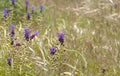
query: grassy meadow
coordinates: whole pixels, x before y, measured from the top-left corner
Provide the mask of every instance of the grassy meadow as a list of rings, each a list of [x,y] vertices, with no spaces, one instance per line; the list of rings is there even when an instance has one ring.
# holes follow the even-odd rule
[[[0,0],[0,76],[120,76],[120,1],[118,0],[61,0],[14,0]]]

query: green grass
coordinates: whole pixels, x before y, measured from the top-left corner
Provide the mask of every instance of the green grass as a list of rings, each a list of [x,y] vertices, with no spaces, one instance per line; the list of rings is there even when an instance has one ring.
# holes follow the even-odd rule
[[[112,3],[108,0],[91,0],[90,2],[86,0],[69,0],[63,1],[57,0],[47,1],[40,4],[36,1],[30,1],[29,11],[31,12],[31,5],[35,4],[36,8],[35,12],[36,13],[31,15],[31,19],[29,20],[26,19],[25,4],[24,6],[25,3],[20,0],[17,0],[16,4],[16,8],[13,7],[10,2],[4,2],[8,0],[3,0],[5,1],[0,1],[0,57],[0,76],[120,76],[120,24],[119,19],[120,21],[120,14],[119,16],[120,11],[120,7],[118,4],[118,8],[114,8],[114,2]],[[32,31],[32,33],[37,30],[39,31],[39,35],[35,37],[32,41],[26,41],[24,38],[24,28],[27,28],[26,27],[30,28]],[[10,34],[10,27],[11,23],[15,25],[15,44],[13,45],[10,44],[11,42],[9,34]],[[65,39],[64,46],[60,45],[60,41],[59,43],[58,38],[57,32],[61,32],[65,33]],[[3,9],[7,7],[11,10],[7,19],[3,18]],[[57,50],[55,54],[51,56],[49,48],[54,46]],[[11,66],[7,65],[7,60],[8,56],[12,58]],[[42,13],[39,12],[39,7],[40,5],[44,5],[44,9]],[[15,46],[16,42],[22,44],[22,46]],[[105,69],[105,71],[103,74],[103,69]],[[119,5],[120,1],[118,1]]]

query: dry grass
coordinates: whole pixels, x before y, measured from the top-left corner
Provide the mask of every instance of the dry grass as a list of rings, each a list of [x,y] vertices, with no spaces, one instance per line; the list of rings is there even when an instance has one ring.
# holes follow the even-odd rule
[[[120,21],[120,5],[119,7],[120,1],[104,0],[68,0],[64,1],[58,0],[40,0],[40,2],[37,0],[30,3],[35,5],[38,6],[37,9],[38,10],[40,4],[44,5],[45,8],[42,14],[37,14],[30,19],[29,21],[25,19],[25,14],[20,18],[23,20],[12,20],[13,17],[10,17],[5,20],[3,18],[0,22],[0,30],[1,35],[0,40],[1,43],[0,48],[1,52],[0,53],[0,76],[119,76],[120,74]],[[16,34],[15,37],[16,38],[15,42],[18,43],[18,42],[25,45],[19,46],[21,47],[11,46],[10,44],[10,40],[8,39],[9,35],[9,31],[10,31],[8,26],[13,23],[14,23],[16,28],[15,29]],[[39,34],[34,40],[29,42],[24,39],[24,27],[28,27],[32,29],[32,31],[38,30]],[[58,39],[57,32],[64,32],[65,34],[65,41],[64,46],[60,46]],[[49,49],[51,47],[56,47],[58,51],[54,54],[56,55],[51,55]],[[7,57],[11,57],[12,59],[12,67],[8,66],[6,61]]]

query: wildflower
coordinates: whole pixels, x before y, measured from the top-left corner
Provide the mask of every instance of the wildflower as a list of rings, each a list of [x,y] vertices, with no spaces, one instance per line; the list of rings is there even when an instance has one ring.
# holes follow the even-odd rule
[[[27,12],[27,20],[30,20],[30,12]]]
[[[10,26],[11,30],[10,36],[13,37],[14,37],[15,33],[14,29],[15,27],[13,24]]]
[[[55,54],[56,50],[54,47],[51,47],[50,50],[50,54],[53,55]]]
[[[14,4],[15,6],[15,0],[11,0],[13,6]]]
[[[41,14],[44,8],[43,5],[40,5],[40,10]]]
[[[5,8],[4,11],[3,16],[6,18],[9,12],[8,8]]]
[[[29,4],[28,0],[26,0],[26,12],[28,9]]]
[[[30,36],[30,40],[31,40],[36,36],[38,35],[38,31],[35,31],[37,32],[33,32],[35,33]]]
[[[11,58],[9,56],[7,59],[7,63],[10,67],[11,65]]]
[[[25,31],[25,35],[24,36],[27,41],[29,40],[30,33],[31,33],[30,29],[26,28],[23,30]]]
[[[14,40],[15,30],[14,32],[15,26],[12,24],[10,27],[11,31],[9,35],[10,35],[11,43],[9,44],[13,45],[14,44]]]
[[[35,6],[33,4],[32,6],[32,14],[33,14],[35,10]]]
[[[61,44],[62,46],[64,42],[64,33],[58,33],[59,40]]]

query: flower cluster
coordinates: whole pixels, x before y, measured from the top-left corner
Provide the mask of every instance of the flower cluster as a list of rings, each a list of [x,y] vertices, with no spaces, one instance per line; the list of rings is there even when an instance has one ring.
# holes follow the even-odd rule
[[[34,32],[31,36],[30,33],[31,35],[31,30],[29,28],[25,28],[24,30],[25,32],[24,36],[27,41],[31,40],[36,36],[38,35],[38,31]]]
[[[28,9],[30,4],[29,5],[29,1],[27,0],[26,0],[25,4],[26,8],[26,19],[29,20],[30,20],[31,16],[30,18],[31,13],[34,14],[35,10],[35,6],[33,4],[31,10],[33,11],[31,12],[27,11],[30,9]],[[10,12],[8,8],[5,8],[3,13],[3,17],[6,18],[7,17],[9,12]],[[41,13],[44,9],[44,6],[42,5],[40,5],[40,11]],[[15,5],[16,0],[11,0],[11,3],[14,7]]]
[[[37,31],[32,34],[31,35],[31,30],[29,28],[25,28],[24,30],[25,34],[24,32],[24,37],[27,41],[31,40],[36,36],[38,35],[38,31]],[[15,35],[15,26],[12,24],[10,27],[10,32],[9,36],[10,34],[11,45],[13,45],[14,43],[15,37],[14,39]],[[21,46],[21,44],[20,43],[16,43],[15,45],[17,46]]]
[[[38,37],[38,31],[35,31],[33,34],[32,31],[28,28],[24,28],[24,36],[25,40],[30,41],[36,37],[37,35]],[[15,38],[15,26],[12,24],[10,27],[10,31],[11,45],[15,44],[14,45],[19,47],[20,46],[23,44],[19,43],[14,44],[15,43],[14,39],[15,41],[14,36]],[[28,10],[29,10],[29,5],[30,5],[28,0],[26,0],[25,7],[26,5],[26,13],[25,11],[26,15],[26,19],[29,20],[30,20],[31,16],[31,13],[32,12],[33,15],[35,12],[35,7],[36,6],[32,5],[31,11],[30,13]],[[57,33],[58,35],[58,40],[60,43],[60,45],[64,45],[64,38],[65,34],[61,32]],[[57,49],[58,48],[52,47],[50,47],[49,50],[50,50],[50,54],[53,55],[56,53]],[[3,15],[5,19],[8,15],[9,11],[9,10],[10,9],[6,8],[5,7]],[[7,59],[7,63],[10,67],[11,65],[11,60],[12,60],[9,56]],[[40,5],[39,9],[41,13],[43,12],[44,8],[44,6],[42,5]],[[15,6],[15,4],[16,0],[11,0],[12,5]]]
[[[64,43],[64,33],[59,32],[58,35],[58,39],[61,45],[65,44]],[[51,47],[50,50],[50,54],[53,55],[55,54],[56,50],[54,47]]]

